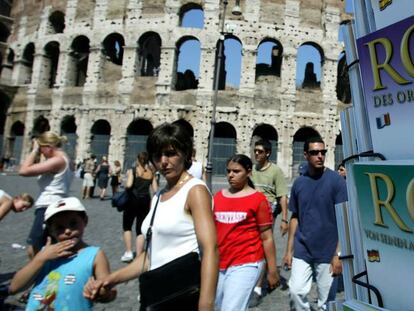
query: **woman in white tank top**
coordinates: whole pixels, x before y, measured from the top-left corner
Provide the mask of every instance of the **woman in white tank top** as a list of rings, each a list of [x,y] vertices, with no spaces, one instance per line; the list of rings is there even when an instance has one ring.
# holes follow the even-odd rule
[[[153,226],[153,232],[150,249],[150,262],[145,269],[152,270],[190,252],[195,251],[201,254],[201,286],[198,304],[185,310],[214,310],[215,295],[218,275],[218,256],[215,225],[213,220],[211,196],[204,182],[191,176],[186,170],[191,166],[192,140],[186,130],[179,125],[166,123],[154,129],[148,138],[147,149],[152,162],[160,173],[165,177],[167,184],[160,192],[160,197]],[[102,281],[92,281],[85,286],[84,294],[92,299],[99,299],[97,294],[103,285],[109,287],[138,277],[141,273],[144,260],[144,253],[126,267],[112,273]],[[157,197],[153,197],[150,211],[142,226],[142,232],[146,233]]]
[[[20,166],[19,173],[22,176],[38,176],[38,184],[40,189],[40,193],[35,203],[35,219],[27,241],[29,246],[28,253],[31,258],[42,248],[46,241],[46,238],[43,231],[43,226],[44,212],[48,205],[62,198],[67,197],[73,176],[73,167],[71,167],[69,158],[64,151],[59,148],[66,142],[66,138],[49,131],[41,134],[38,138],[33,140],[32,151]],[[42,155],[45,160],[38,161]]]

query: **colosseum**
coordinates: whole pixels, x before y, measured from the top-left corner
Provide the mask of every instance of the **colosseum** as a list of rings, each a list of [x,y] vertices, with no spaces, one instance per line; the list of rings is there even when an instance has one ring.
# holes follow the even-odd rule
[[[212,154],[214,174],[224,174],[224,164],[227,157],[235,152],[251,154],[253,142],[261,137],[271,140],[273,147],[272,160],[277,161],[288,178],[294,177],[303,158],[303,140],[318,133],[324,138],[328,149],[327,166],[333,168],[342,158],[339,113],[350,101],[343,44],[337,39],[341,21],[348,18],[342,0],[125,0],[16,0],[1,2],[0,30],[1,64],[0,155],[18,165],[30,149],[31,138],[48,129],[68,136],[67,152],[78,162],[92,153],[100,157],[108,154],[110,161],[119,160],[128,168],[138,152],[144,148],[147,135],[156,126],[164,122],[179,122],[193,133],[198,160],[206,163],[212,116],[216,119]],[[220,57],[219,46],[224,47],[224,55]],[[307,61],[310,51],[317,56]]]

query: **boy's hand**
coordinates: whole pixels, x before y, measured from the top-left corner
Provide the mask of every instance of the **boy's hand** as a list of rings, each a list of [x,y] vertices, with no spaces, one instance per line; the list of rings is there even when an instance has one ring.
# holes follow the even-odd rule
[[[55,259],[68,257],[74,254],[74,252],[70,250],[74,247],[74,243],[72,240],[68,240],[56,243],[57,244],[52,244],[51,242],[51,238],[47,236],[47,241],[45,246],[38,254],[38,258],[40,258],[46,261]]]

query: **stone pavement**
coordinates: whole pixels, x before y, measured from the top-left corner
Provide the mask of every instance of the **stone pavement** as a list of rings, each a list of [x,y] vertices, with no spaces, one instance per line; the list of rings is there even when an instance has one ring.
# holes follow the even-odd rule
[[[109,260],[112,271],[126,265],[119,260],[124,250],[122,235],[122,214],[111,208],[109,196],[105,201],[94,199],[84,201],[89,217],[89,221],[84,238],[88,244],[101,246]],[[10,213],[0,224],[0,283],[5,282],[9,279],[11,274],[24,265],[27,261],[26,251],[18,246],[25,246],[25,242],[33,220],[33,209],[20,214]],[[114,302],[107,304],[96,304],[93,310],[101,310],[134,311],[139,309],[138,292],[138,281],[134,280],[118,286],[118,296]],[[37,197],[38,190],[35,178],[26,178],[7,173],[0,176],[0,188],[13,195],[23,192],[27,192]],[[288,291],[280,287],[265,297],[259,307],[250,309],[254,311],[263,310],[289,310]],[[287,238],[282,237],[277,230],[275,234],[277,249],[278,262],[280,265]],[[69,195],[80,197],[81,180],[75,178]],[[11,305],[10,310],[19,310],[17,300],[20,295],[10,297],[5,301]],[[214,179],[215,190],[225,185],[225,179]],[[288,278],[288,272],[282,271],[281,275]],[[278,222],[276,228],[280,227]]]

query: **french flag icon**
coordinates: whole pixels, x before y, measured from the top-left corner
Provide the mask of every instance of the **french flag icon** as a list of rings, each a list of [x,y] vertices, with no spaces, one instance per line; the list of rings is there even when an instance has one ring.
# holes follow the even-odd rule
[[[385,128],[383,127],[387,126],[391,125],[390,115],[391,114],[387,113],[381,116],[376,118],[376,120],[377,128],[380,129]]]

